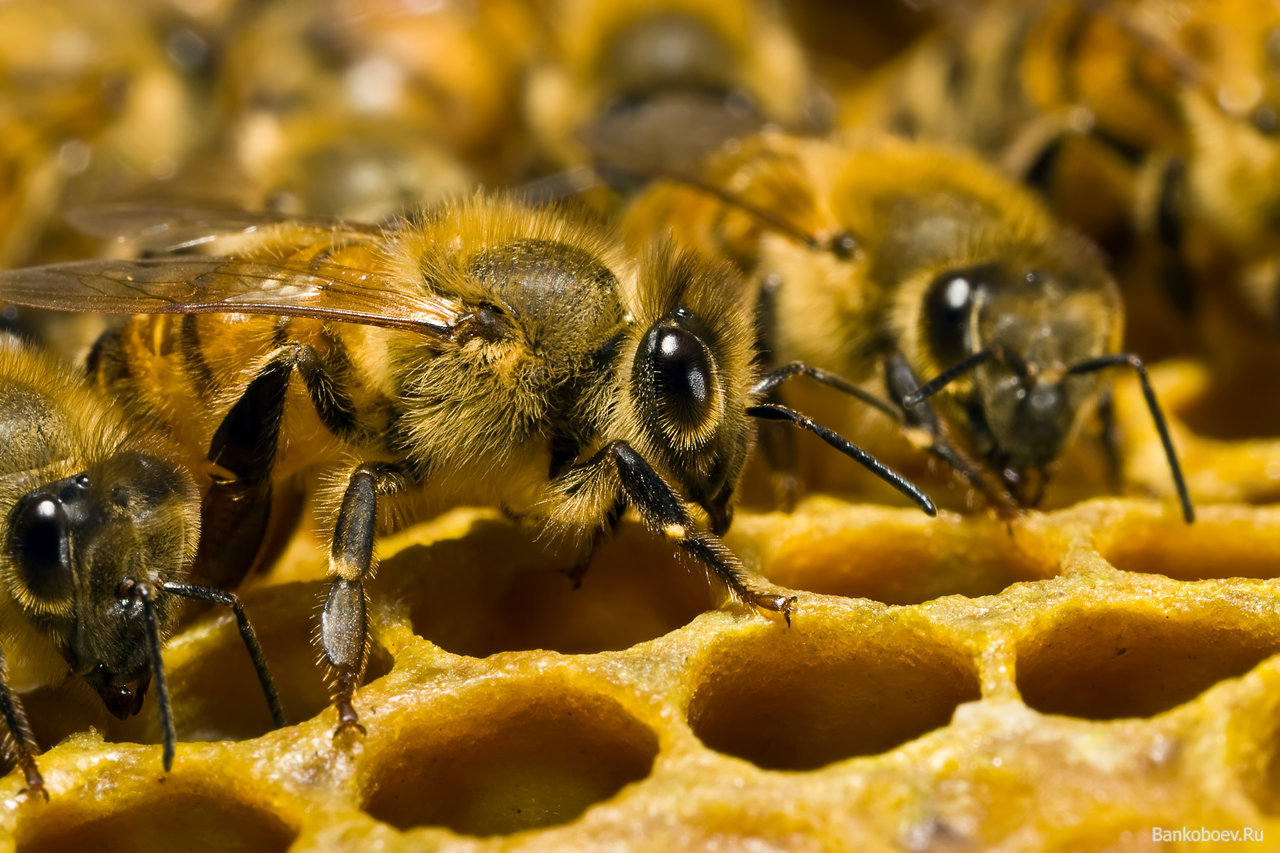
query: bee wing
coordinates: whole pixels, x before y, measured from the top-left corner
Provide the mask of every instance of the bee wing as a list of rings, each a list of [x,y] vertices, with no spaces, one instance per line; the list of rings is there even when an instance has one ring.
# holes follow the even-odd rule
[[[387,287],[384,281],[370,272],[332,263],[313,266],[286,262],[199,256],[132,260],[89,260],[0,272],[0,300],[33,308],[109,313],[237,313],[302,316],[406,330],[436,337],[448,338],[467,315],[461,302],[431,293],[410,293]]]
[[[314,218],[300,218],[270,211],[219,210],[190,207],[170,207],[141,203],[122,203],[85,206],[68,211],[66,218],[77,229],[91,236],[129,242],[142,251],[176,252],[210,244],[229,238],[246,236],[273,229],[287,228],[294,243],[307,243],[322,239],[367,239],[379,236],[383,230],[380,226]]]

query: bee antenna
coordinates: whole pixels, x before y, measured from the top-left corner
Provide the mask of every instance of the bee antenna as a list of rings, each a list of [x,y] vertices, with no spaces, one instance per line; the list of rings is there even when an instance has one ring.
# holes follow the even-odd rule
[[[1134,369],[1138,376],[1145,401],[1162,444],[1180,502],[1185,523],[1191,524],[1195,518],[1194,509],[1168,428],[1167,423],[1153,389],[1150,384],[1145,364],[1138,356],[1130,353],[1119,353],[1097,357],[1079,362],[1068,368],[1067,375],[1081,375],[1106,369],[1115,366],[1128,366]]]
[[[928,382],[902,398],[902,405],[909,409],[918,405],[960,377],[969,372],[996,355],[996,350],[992,348],[986,348],[965,358],[944,370]]]
[[[813,432],[829,445],[853,459],[914,502],[927,515],[936,517],[937,511],[934,502],[910,481],[837,433],[813,421],[806,416],[794,410],[776,403],[766,403],[746,408],[747,416],[761,419],[788,422],[797,428]]]
[[[801,361],[794,361],[770,371],[751,388],[751,395],[757,397],[766,394],[784,382],[796,376],[803,375],[854,398],[870,406],[896,422],[902,422],[901,414],[885,401],[837,374],[811,366]]]
[[[204,601],[232,608],[240,635],[252,662],[276,728],[282,728],[287,724],[276,686],[270,672],[264,653],[239,597],[234,593],[211,587],[190,584],[166,582],[160,585],[164,591],[186,598]]]
[[[163,759],[163,766],[166,772],[171,771],[175,754],[176,733],[174,727],[171,703],[161,656],[162,645],[160,632],[156,616],[154,599],[155,589],[149,582],[134,582],[132,586],[132,592],[142,603],[152,672],[156,687],[157,704],[164,732]]]

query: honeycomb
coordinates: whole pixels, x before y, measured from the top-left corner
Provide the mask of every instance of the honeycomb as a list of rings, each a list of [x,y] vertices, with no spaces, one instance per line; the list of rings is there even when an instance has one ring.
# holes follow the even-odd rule
[[[1153,827],[1280,832],[1280,511],[1248,503],[1268,498],[1280,477],[1280,441],[1223,442],[1193,435],[1177,418],[1207,378],[1195,364],[1169,362],[1153,372],[1172,413],[1194,493],[1205,496],[1195,525],[1185,526],[1169,500],[1101,498],[1011,521],[947,512],[933,520],[913,511],[812,494],[793,514],[741,512],[727,540],[761,575],[800,599],[792,626],[714,604],[703,576],[630,521],[599,553],[578,590],[563,576],[563,559],[490,511],[458,510],[382,541],[380,572],[370,587],[374,652],[358,705],[367,736],[338,739],[311,637],[324,590],[322,553],[309,542],[296,543],[278,577],[244,591],[293,725],[274,731],[230,614],[206,613],[169,642],[165,655],[180,743],[174,770],[162,772],[154,701],[124,724],[108,717],[90,690],[74,680],[26,697],[41,742],[58,744],[38,758],[52,799],[26,798],[20,773],[0,780],[0,832],[8,849],[166,849],[179,837],[187,849],[312,850],[355,849],[550,850],[614,846],[647,849],[1154,849]],[[1135,385],[1119,388],[1125,435],[1150,433]],[[1157,448],[1132,447],[1133,482],[1164,477]]]
[[[934,520],[913,511],[815,491],[790,514],[742,509],[725,541],[770,584],[799,598],[791,626],[725,605],[703,575],[630,519],[598,553],[579,589],[565,578],[565,559],[493,511],[459,509],[380,541],[381,569],[369,586],[373,644],[369,673],[355,703],[368,733],[338,737],[313,639],[325,585],[323,549],[302,533],[273,572],[240,590],[278,684],[290,726],[274,731],[230,613],[199,612],[164,649],[179,741],[174,770],[162,771],[154,694],[129,721],[111,719],[90,689],[75,679],[23,696],[44,752],[38,759],[51,799],[26,797],[20,772],[0,778],[0,850],[216,850],[969,850],[1166,849],[1154,829],[1249,832],[1275,846],[1280,827],[1280,506],[1280,424],[1265,424],[1255,385],[1223,386],[1202,362],[1164,360],[1151,369],[1199,509],[1195,525],[1184,525],[1169,494],[1167,469],[1135,382],[1117,382],[1127,496],[1090,498],[1004,522],[986,514],[944,511]]]

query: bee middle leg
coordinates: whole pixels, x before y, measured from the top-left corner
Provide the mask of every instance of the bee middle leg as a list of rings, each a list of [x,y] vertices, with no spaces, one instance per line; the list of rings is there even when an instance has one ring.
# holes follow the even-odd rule
[[[391,495],[404,486],[405,475],[398,466],[382,463],[361,463],[352,472],[337,516],[330,556],[331,583],[321,614],[320,639],[323,657],[333,676],[332,702],[338,713],[339,724],[335,735],[348,730],[364,731],[353,705],[354,696],[365,671],[368,655],[367,600],[362,583],[373,571],[373,547],[376,529],[378,495]]]

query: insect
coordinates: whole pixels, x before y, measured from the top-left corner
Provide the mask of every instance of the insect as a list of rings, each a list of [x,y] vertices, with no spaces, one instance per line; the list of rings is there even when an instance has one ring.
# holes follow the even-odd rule
[[[307,147],[307,137],[348,121],[359,129],[355,137],[363,140],[365,127],[387,125],[381,147],[372,139],[362,142],[375,154],[382,150],[401,151],[419,140],[425,149],[448,153],[489,183],[508,182],[519,176],[524,157],[519,119],[520,78],[540,44],[539,29],[526,0],[440,0],[426,4],[398,0],[289,0],[243,9],[228,44],[218,85],[219,125],[233,145],[236,157],[251,175],[280,149]]]
[[[544,14],[550,34],[550,54],[531,67],[524,101],[534,143],[548,169],[557,170],[608,164],[609,159],[596,156],[601,152],[640,152],[673,166],[691,167],[728,139],[745,135],[771,122],[799,131],[818,130],[830,125],[830,103],[810,72],[799,42],[779,8],[768,0],[625,2],[594,0],[555,0]]]
[[[22,304],[78,310],[142,312],[97,347],[96,379],[142,420],[164,423],[195,470],[214,470],[236,493],[206,495],[207,516],[271,502],[298,477],[316,485],[320,520],[331,532],[330,589],[321,614],[320,643],[331,673],[340,731],[360,725],[352,701],[366,664],[366,581],[374,567],[374,534],[456,504],[495,505],[557,537],[581,556],[573,571],[579,577],[595,545],[632,505],[646,526],[704,565],[743,605],[790,619],[794,599],[762,590],[722,542],[756,417],[787,421],[863,463],[933,514],[929,498],[839,436],[785,406],[756,399],[788,376],[752,377],[751,314],[729,267],[654,248],[639,260],[596,226],[555,209],[531,209],[499,197],[480,196],[383,228],[310,221],[275,221],[256,215],[176,213],[148,230],[161,245],[218,247],[217,232],[234,228],[229,256],[178,256],[130,261],[87,261],[0,273],[0,296]],[[260,537],[226,525],[219,549],[249,556]],[[701,528],[688,505],[702,508],[710,529]],[[256,441],[262,423],[278,433],[269,440]],[[145,214],[129,230],[148,231]]]
[[[1194,516],[1173,446],[1141,360],[1119,350],[1123,309],[1117,288],[1099,253],[1088,241],[1057,225],[1031,194],[969,155],[887,139],[874,143],[828,142],[764,133],[725,153],[698,178],[657,183],[638,198],[628,214],[632,235],[664,222],[678,238],[734,259],[763,290],[763,334],[777,364],[799,360],[861,383],[856,406],[871,405],[894,418],[1002,513],[1037,503],[1051,469],[1090,411],[1106,396],[1103,371],[1126,365],[1136,372],[1160,436],[1187,522]]]
[[[199,536],[200,500],[195,481],[167,441],[129,422],[109,400],[53,356],[3,335],[0,339],[0,427],[6,439],[0,445],[0,517],[4,520],[0,550],[0,617],[5,629],[0,654],[0,714],[10,734],[29,794],[48,796],[33,756],[39,751],[18,694],[65,678],[68,672],[82,678],[99,693],[108,711],[122,719],[138,712],[150,681],[154,681],[165,738],[163,760],[166,771],[172,767],[176,738],[161,658],[164,641],[177,625],[184,600],[201,600],[231,607],[278,727],[285,721],[263,652],[236,594],[200,584],[191,571]]]
[[[1280,289],[1275,272],[1276,175],[1280,174],[1280,8],[1267,0],[1224,0],[1187,4],[1163,1],[1081,2],[993,3],[973,8],[850,98],[843,122],[848,127],[878,126],[918,139],[973,146],[1046,195],[1058,215],[1093,238],[1121,260],[1120,280],[1131,300],[1151,302],[1152,308],[1132,312],[1133,331],[1168,349],[1185,349],[1190,323],[1220,362],[1238,361],[1239,331],[1274,340],[1280,321]],[[1223,318],[1237,330],[1225,342],[1205,340]]]

